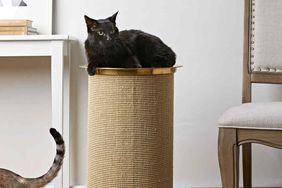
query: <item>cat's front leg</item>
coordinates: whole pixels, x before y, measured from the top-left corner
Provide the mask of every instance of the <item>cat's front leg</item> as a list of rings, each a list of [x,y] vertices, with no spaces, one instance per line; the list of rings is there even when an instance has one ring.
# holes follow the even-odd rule
[[[89,63],[87,69],[87,73],[88,71],[89,76],[94,76],[96,73],[96,64],[92,63]]]

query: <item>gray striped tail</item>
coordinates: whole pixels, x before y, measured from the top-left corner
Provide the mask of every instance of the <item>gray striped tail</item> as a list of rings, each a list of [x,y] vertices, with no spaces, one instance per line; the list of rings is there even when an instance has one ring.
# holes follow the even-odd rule
[[[33,178],[27,179],[29,183],[31,188],[37,188],[42,187],[51,182],[57,175],[62,166],[65,153],[65,146],[64,141],[60,133],[55,130],[57,129],[51,128],[50,131],[50,133],[53,137],[56,143],[56,149],[57,147],[56,154],[53,163],[51,167],[46,174],[37,178]]]

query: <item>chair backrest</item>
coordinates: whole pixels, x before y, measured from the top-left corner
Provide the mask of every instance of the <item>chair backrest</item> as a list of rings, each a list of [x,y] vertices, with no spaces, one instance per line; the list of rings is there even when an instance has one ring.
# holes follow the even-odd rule
[[[282,0],[245,0],[245,7],[244,30],[244,49],[243,90],[243,102],[251,102],[251,87],[252,83],[273,83],[282,84]]]

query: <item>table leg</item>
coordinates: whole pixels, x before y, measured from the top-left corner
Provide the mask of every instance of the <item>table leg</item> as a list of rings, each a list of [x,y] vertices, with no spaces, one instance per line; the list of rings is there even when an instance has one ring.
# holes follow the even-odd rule
[[[59,172],[58,177],[54,180],[55,188],[67,188],[69,183],[69,156],[68,133],[68,129],[63,129],[66,127],[66,123],[68,123],[67,117],[65,117],[68,109],[68,102],[64,101],[64,86],[65,82],[64,77],[64,65],[65,61],[64,52],[64,41],[53,41],[52,44],[51,67],[51,78],[52,100],[52,127],[56,128],[60,132],[62,133],[65,140],[66,146],[66,153],[62,170]],[[63,182],[63,177],[68,177],[64,181],[68,182]],[[65,94],[68,96],[68,93]]]

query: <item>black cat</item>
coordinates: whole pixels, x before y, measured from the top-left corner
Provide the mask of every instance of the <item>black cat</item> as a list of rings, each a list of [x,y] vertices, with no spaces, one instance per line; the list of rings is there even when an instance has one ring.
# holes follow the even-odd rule
[[[94,75],[96,71],[96,67],[130,68],[151,67],[172,67],[175,63],[176,56],[174,52],[157,37],[141,31],[139,30],[125,30],[120,32],[116,26],[116,20],[117,12],[109,18],[96,20],[85,16],[85,20],[87,25],[88,37],[85,43],[85,48],[88,61],[88,66],[87,70],[89,75]]]

